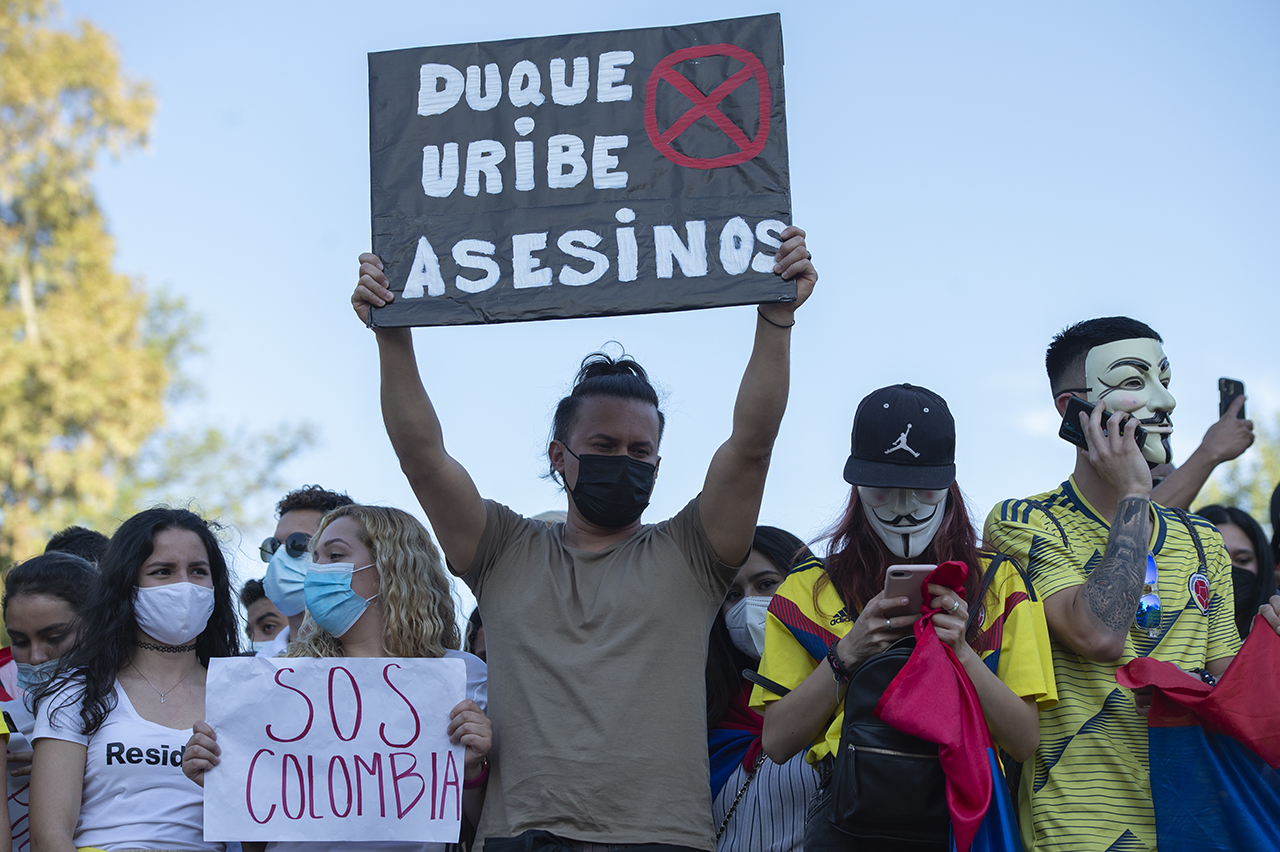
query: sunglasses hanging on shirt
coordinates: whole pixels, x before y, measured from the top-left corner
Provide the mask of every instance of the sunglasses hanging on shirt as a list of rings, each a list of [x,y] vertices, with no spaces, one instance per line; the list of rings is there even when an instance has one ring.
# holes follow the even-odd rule
[[[1157,638],[1161,622],[1162,607],[1161,600],[1157,592],[1158,572],[1153,553],[1148,552],[1143,589],[1143,594],[1139,601],[1135,622],[1139,629],[1145,631],[1149,638]]]

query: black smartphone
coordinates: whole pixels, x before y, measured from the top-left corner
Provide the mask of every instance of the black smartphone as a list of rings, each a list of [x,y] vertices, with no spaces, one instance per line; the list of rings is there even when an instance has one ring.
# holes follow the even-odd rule
[[[1096,405],[1078,397],[1071,397],[1068,402],[1059,431],[1059,437],[1083,449],[1088,449],[1086,438],[1080,424],[1080,413],[1091,415]],[[1146,432],[1141,426],[1137,426],[1136,443],[1141,444],[1146,436]],[[1105,415],[1103,422],[1105,427],[1106,419]]]
[[[1219,417],[1224,416],[1235,398],[1244,395],[1244,383],[1236,379],[1223,377],[1218,380],[1219,398]],[[1243,403],[1237,413],[1237,418],[1246,419],[1245,406]]]

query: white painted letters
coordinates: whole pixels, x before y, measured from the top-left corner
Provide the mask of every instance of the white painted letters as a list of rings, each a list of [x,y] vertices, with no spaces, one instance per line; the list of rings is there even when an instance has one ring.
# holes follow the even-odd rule
[[[773,251],[781,247],[780,233],[787,227],[785,223],[775,219],[767,219],[758,223],[755,230],[756,239],[769,250],[757,253],[753,259],[751,268],[756,272],[765,273],[772,273],[775,262]]]
[[[558,282],[570,286],[581,286],[593,283],[601,278],[608,269],[609,263],[608,258],[603,253],[591,250],[603,240],[599,234],[589,230],[571,230],[561,235],[557,242],[557,247],[566,255],[591,262],[592,266],[587,272],[580,272],[568,265],[561,266]]]
[[[457,186],[459,171],[459,145],[455,142],[445,143],[443,162],[438,145],[426,145],[423,150],[422,185],[426,196],[441,198],[449,196]]]
[[[468,147],[464,183],[464,194],[475,198],[479,193],[479,177],[482,171],[485,176],[485,189],[488,194],[499,194],[502,190],[502,177],[497,165],[505,159],[506,152],[501,143],[495,140],[478,140],[470,143]]]
[[[696,277],[705,276],[708,272],[705,241],[706,222],[701,220],[685,222],[687,244],[681,241],[672,225],[658,225],[653,227],[657,273],[658,278],[673,278],[673,260],[679,263],[682,274],[686,277]]]
[[[549,137],[548,144],[547,175],[549,188],[569,188],[577,186],[586,176],[587,166],[583,156],[585,148],[582,140],[571,134],[559,134]]]
[[[513,268],[513,288],[525,288],[547,286],[551,285],[551,268],[541,266],[541,259],[534,256],[533,252],[546,249],[548,233],[517,234],[512,236]]]
[[[751,228],[742,217],[734,217],[727,222],[721,231],[719,255],[722,268],[731,275],[740,275],[746,272],[751,262],[754,248],[754,241]]]
[[[632,87],[628,84],[621,84],[626,75],[623,66],[629,65],[634,59],[633,51],[611,51],[600,54],[597,73],[597,101],[601,103],[632,100]]]
[[[500,278],[500,268],[492,256],[497,248],[492,242],[475,239],[465,239],[457,242],[452,249],[453,258],[459,267],[486,271],[485,277],[475,280],[469,279],[459,274],[455,279],[455,285],[459,290],[469,293],[478,293],[493,287]]]
[[[619,164],[618,157],[612,155],[609,151],[626,148],[628,143],[628,137],[624,135],[618,136],[595,136],[592,163],[593,186],[597,189],[625,189],[627,185],[628,173],[624,171],[610,171]]]
[[[520,107],[530,105],[539,106],[544,102],[545,97],[540,90],[541,86],[541,73],[535,64],[528,60],[522,60],[514,66],[508,81],[508,97],[513,106]]]
[[[464,90],[464,82],[462,74],[455,68],[446,64],[427,63],[420,67],[420,86],[417,111],[419,115],[426,116],[442,114],[457,104]],[[443,89],[438,86],[440,82],[444,83]]]
[[[500,70],[495,63],[489,63],[484,66],[484,90],[482,94],[479,66],[474,65],[467,67],[466,86],[466,97],[468,105],[475,111],[487,111],[498,105],[502,95]]]
[[[553,58],[550,63],[550,76],[553,102],[559,105],[572,106],[584,102],[587,96],[589,87],[589,57],[576,57],[573,61],[573,74],[572,85],[567,85],[565,78],[566,64],[564,58]]]
[[[421,236],[418,242],[413,262],[402,294],[402,298],[421,298],[425,295],[438,296],[445,294],[445,287],[439,266],[439,262],[434,249],[425,236]]]

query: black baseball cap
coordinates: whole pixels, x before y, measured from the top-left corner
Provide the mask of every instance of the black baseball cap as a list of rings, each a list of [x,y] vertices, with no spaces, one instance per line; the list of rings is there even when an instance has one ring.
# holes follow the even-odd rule
[[[884,488],[945,489],[955,481],[955,427],[954,420],[944,399],[928,389],[908,384],[899,384],[876,390],[861,401],[855,415],[851,438],[851,454],[843,470],[843,478],[851,485]]]

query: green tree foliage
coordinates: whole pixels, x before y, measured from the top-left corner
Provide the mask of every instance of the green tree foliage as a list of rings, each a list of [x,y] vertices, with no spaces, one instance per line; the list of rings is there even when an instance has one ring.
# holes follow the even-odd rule
[[[145,334],[148,298],[130,279],[110,269],[114,248],[88,180],[99,153],[116,153],[144,143],[155,103],[147,86],[124,79],[109,39],[87,23],[70,32],[49,26],[49,9],[38,0],[0,0],[0,285],[0,483],[0,559],[40,552],[45,532],[80,518],[101,516],[114,507],[122,468],[164,420],[163,397],[172,375],[162,345]]]
[[[279,474],[280,466],[313,441],[312,431],[308,425],[279,427],[274,433],[258,434],[242,429],[229,436],[217,429],[159,432],[145,445],[121,484],[118,517],[125,517],[143,506],[159,501],[177,505],[191,503],[190,508],[203,516],[240,526],[260,521],[265,512],[254,498],[269,494],[266,511],[286,488]]]
[[[1215,503],[1238,507],[1256,519],[1270,532],[1269,511],[1271,496],[1280,480],[1280,413],[1268,422],[1260,418],[1255,419],[1255,443],[1239,458],[1219,468],[1194,503],[1196,507]]]
[[[99,155],[116,156],[145,144],[155,103],[148,85],[125,78],[110,38],[86,22],[64,27],[47,0],[0,0],[0,566],[41,552],[49,533],[75,522],[112,532],[121,518],[160,498],[183,504],[197,494],[201,508],[232,523],[247,521],[247,501],[256,488],[278,488],[278,466],[310,440],[306,430],[286,429],[273,439],[241,434],[231,441],[214,429],[191,436],[164,432],[166,402],[188,388],[177,367],[192,348],[197,322],[175,299],[149,297],[138,282],[111,269],[114,247],[89,179]]]

